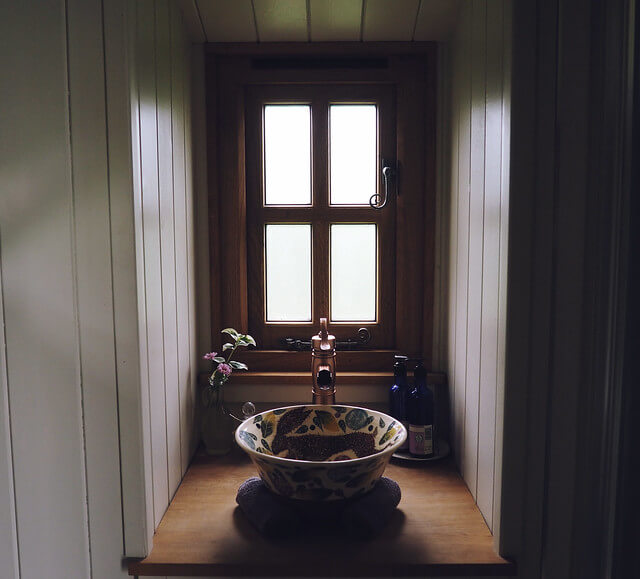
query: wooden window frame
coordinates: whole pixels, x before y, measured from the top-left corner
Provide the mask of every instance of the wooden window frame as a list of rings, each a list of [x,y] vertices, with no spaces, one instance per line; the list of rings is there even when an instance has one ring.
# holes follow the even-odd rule
[[[248,284],[260,283],[262,273],[255,261],[249,264],[249,244],[256,244],[255,223],[263,214],[250,209],[247,194],[246,139],[246,100],[252,86],[287,84],[313,85],[336,84],[357,94],[361,85],[384,84],[393,86],[396,103],[396,150],[399,196],[388,216],[395,212],[395,271],[380,273],[382,279],[395,280],[394,311],[382,312],[390,322],[385,332],[388,340],[377,349],[338,352],[339,372],[379,372],[391,369],[394,354],[399,352],[423,357],[428,368],[431,362],[433,331],[433,297],[435,222],[435,159],[436,45],[431,43],[338,43],[306,44],[291,43],[264,45],[238,44],[208,44],[206,61],[208,146],[210,258],[211,262],[211,317],[212,343],[220,342],[220,329],[230,326],[251,332],[250,319],[259,313],[249,311]],[[243,357],[253,372],[303,372],[309,369],[309,353],[261,348],[258,340],[258,349],[244,352]],[[316,321],[304,326],[301,335],[309,328],[315,330]],[[359,208],[344,208],[337,211],[356,213]]]
[[[248,265],[249,279],[248,310],[249,328],[258,342],[272,348],[279,347],[281,339],[289,336],[306,339],[317,332],[319,317],[329,317],[329,329],[342,339],[355,336],[360,327],[367,327],[372,334],[371,346],[375,348],[392,348],[395,344],[395,286],[393,282],[395,249],[395,204],[391,203],[381,212],[366,206],[344,206],[330,205],[328,197],[329,164],[328,157],[328,104],[332,101],[373,103],[382,110],[380,157],[395,159],[395,107],[391,86],[379,84],[338,85],[288,84],[284,85],[251,85],[246,92],[247,211]],[[309,103],[312,107],[313,137],[312,205],[294,206],[264,206],[261,182],[263,173],[261,141],[262,137],[262,106],[267,103],[275,104],[281,102]],[[264,308],[264,224],[269,223],[310,223],[312,227],[312,318],[310,322],[267,323]],[[376,320],[357,322],[332,322],[329,313],[329,231],[330,223],[374,223],[377,227],[377,262],[378,288]],[[380,172],[378,172],[378,191],[383,186]]]

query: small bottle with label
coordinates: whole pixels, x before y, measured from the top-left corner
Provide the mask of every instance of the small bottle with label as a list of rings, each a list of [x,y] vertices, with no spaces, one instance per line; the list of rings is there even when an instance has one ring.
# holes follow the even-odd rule
[[[409,390],[407,379],[406,356],[396,355],[394,367],[394,383],[391,388],[389,394],[389,412],[391,416],[402,423],[409,433],[409,426],[407,412],[407,405]],[[399,452],[407,452],[409,449],[409,442],[408,437],[399,449]]]
[[[433,394],[426,384],[427,371],[419,361],[414,371],[414,387],[410,393],[408,409],[409,427],[409,451],[411,455],[420,458],[432,458],[434,454],[433,425],[434,413],[434,399]]]

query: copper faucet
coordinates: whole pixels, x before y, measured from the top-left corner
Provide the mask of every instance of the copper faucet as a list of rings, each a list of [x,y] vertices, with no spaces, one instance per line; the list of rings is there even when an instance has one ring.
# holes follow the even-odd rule
[[[312,344],[312,378],[313,382],[312,391],[312,398],[313,404],[319,404],[328,405],[335,404],[335,399],[336,389],[335,385],[336,351],[335,347],[336,341],[335,336],[329,334],[327,326],[327,318],[320,318],[320,330],[318,334],[313,336],[311,340]]]

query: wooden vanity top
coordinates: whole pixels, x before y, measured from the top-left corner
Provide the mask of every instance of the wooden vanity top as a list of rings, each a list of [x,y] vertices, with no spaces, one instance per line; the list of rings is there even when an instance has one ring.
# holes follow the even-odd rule
[[[328,537],[304,537],[275,541],[264,538],[247,521],[235,502],[236,489],[245,479],[256,474],[248,458],[239,451],[225,457],[197,456],[187,472],[155,535],[153,550],[146,559],[129,563],[129,574],[140,576],[278,576],[354,577],[443,576],[502,576],[515,574],[515,565],[498,556],[493,549],[493,539],[470,493],[449,459],[438,463],[399,464],[392,460],[384,475],[398,481],[402,491],[402,499],[388,526],[377,538],[367,541]]]

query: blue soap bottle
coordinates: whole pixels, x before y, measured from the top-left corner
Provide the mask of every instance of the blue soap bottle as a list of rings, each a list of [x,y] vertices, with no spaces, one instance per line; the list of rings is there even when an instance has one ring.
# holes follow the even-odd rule
[[[409,423],[409,451],[411,455],[420,458],[432,458],[434,454],[434,438],[433,434],[434,410],[434,399],[433,394],[426,383],[427,371],[420,360],[414,371],[415,385],[409,396],[408,413]]]
[[[407,380],[407,356],[396,355],[394,366],[394,382],[389,393],[389,412],[391,416],[402,423],[408,431],[409,427],[407,410],[407,406],[409,391]],[[408,436],[403,445],[399,448],[399,452],[405,452],[409,450],[409,439]]]

